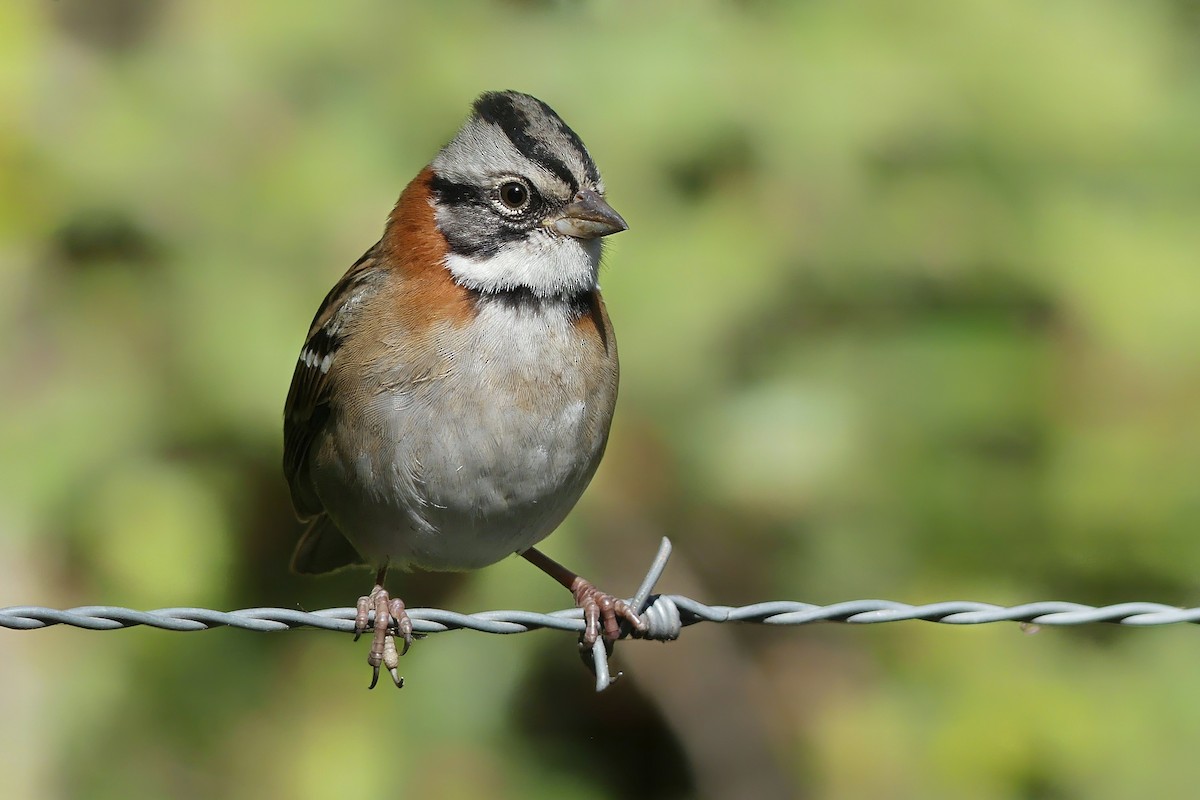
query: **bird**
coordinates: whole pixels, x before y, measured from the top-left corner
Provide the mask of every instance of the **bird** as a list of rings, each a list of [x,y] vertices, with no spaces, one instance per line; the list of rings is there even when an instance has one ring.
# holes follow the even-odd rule
[[[619,369],[616,339],[598,284],[604,237],[626,230],[628,224],[605,199],[605,184],[583,141],[550,106],[530,95],[510,90],[480,94],[458,132],[408,184],[386,219],[382,236],[335,284],[317,310],[298,358],[285,404],[283,466],[296,515],[307,524],[291,559],[294,573],[319,574],[357,565],[375,568],[374,588],[356,601],[355,637],[373,629],[368,659],[375,688],[382,664],[399,688],[398,661],[414,640],[406,605],[384,585],[389,570],[474,571],[517,553],[567,588],[585,617],[582,645],[618,639],[622,622],[641,632],[646,628],[633,608],[534,548],[559,526],[588,486],[604,454],[617,397]]]

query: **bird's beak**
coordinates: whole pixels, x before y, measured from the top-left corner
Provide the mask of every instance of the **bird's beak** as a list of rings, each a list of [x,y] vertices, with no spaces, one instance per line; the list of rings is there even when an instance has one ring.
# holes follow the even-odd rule
[[[597,238],[626,230],[628,226],[622,217],[595,192],[591,190],[585,189],[578,192],[572,202],[563,209],[561,213],[547,220],[547,225],[561,234],[581,239]]]

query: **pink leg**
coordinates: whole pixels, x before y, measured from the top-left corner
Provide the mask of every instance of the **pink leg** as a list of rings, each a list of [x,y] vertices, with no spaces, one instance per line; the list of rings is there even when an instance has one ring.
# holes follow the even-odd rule
[[[549,558],[535,548],[531,548],[520,555],[555,579],[572,593],[577,607],[583,609],[585,621],[584,644],[590,647],[599,637],[602,626],[605,640],[614,641],[620,636],[619,624],[621,620],[627,621],[636,631],[643,631],[647,628],[636,613],[625,601],[610,594],[600,591],[590,582]]]

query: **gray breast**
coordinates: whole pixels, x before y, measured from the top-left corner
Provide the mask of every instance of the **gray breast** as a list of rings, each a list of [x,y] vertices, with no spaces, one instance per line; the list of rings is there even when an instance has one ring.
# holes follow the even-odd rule
[[[391,475],[369,531],[346,533],[377,554],[429,569],[465,569],[483,566],[531,546],[554,530],[574,505],[594,473],[604,449],[616,397],[616,352],[610,334],[606,346],[573,324],[577,311],[565,303],[542,301],[528,303],[482,302],[478,318],[470,325],[445,332],[444,351],[458,354],[443,374],[426,381],[394,388],[375,398],[377,417],[387,423],[385,435],[394,443],[391,463],[363,465]]]

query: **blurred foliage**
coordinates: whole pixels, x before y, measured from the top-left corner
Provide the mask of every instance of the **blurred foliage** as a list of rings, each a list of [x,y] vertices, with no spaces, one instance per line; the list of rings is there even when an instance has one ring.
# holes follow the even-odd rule
[[[287,574],[287,554],[297,534],[279,469],[282,401],[309,317],[333,280],[374,240],[397,193],[456,128],[477,93],[515,87],[547,100],[587,141],[631,230],[613,240],[602,281],[622,346],[623,389],[609,454],[592,489],[548,550],[619,591],[631,591],[663,533],[678,547],[662,587],[724,604],[783,598],[823,602],[879,595],[904,600],[1200,601],[1200,356],[1200,11],[1195,3],[1094,1],[514,3],[463,4],[9,0],[0,18],[0,605],[346,605],[367,586],[363,573],[312,581]],[[0,762],[8,797],[365,797],[404,790],[416,797],[1190,798],[1199,779],[1200,702],[1189,688],[1200,652],[1196,631],[947,629],[913,623],[880,628],[690,629],[678,644],[619,646],[626,682],[596,698],[566,636],[445,635],[419,644],[403,663],[408,689],[366,693],[365,647],[325,633],[88,633],[72,630],[0,634]],[[554,584],[512,559],[471,576],[413,575],[399,586],[412,606],[560,608],[569,600]]]

